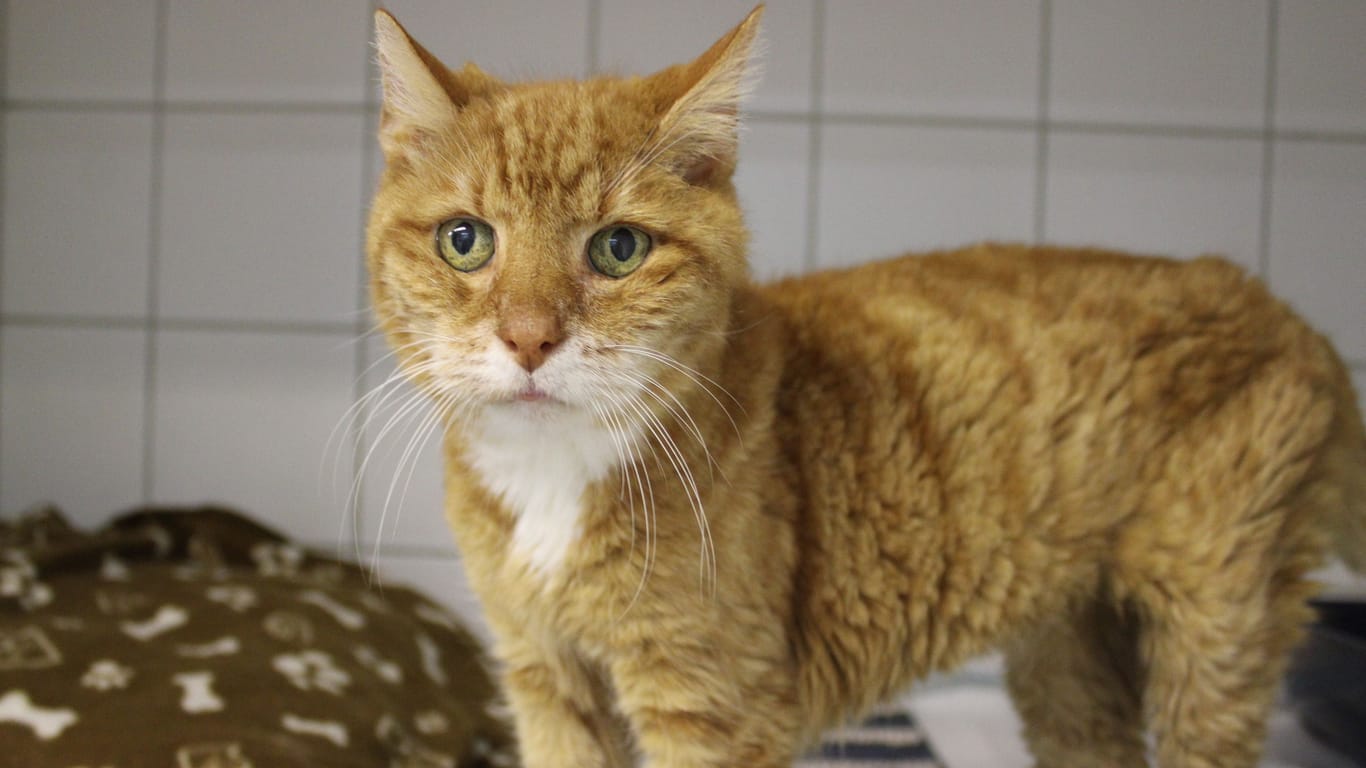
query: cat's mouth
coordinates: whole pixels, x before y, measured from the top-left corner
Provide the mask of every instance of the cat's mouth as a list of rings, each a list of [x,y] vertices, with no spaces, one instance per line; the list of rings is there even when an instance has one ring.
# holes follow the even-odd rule
[[[530,383],[516,394],[516,399],[521,402],[539,402],[553,400],[559,402],[547,392],[539,388],[534,383]]]

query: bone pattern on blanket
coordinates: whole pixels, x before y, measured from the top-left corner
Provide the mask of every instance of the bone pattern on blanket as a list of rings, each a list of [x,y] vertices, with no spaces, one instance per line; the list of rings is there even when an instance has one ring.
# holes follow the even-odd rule
[[[157,636],[178,628],[186,624],[189,619],[189,613],[179,606],[170,604],[161,606],[153,617],[142,622],[126,621],[121,624],[123,632],[136,640],[145,642]]]
[[[40,739],[47,741],[55,738],[78,721],[78,716],[73,710],[62,708],[48,708],[36,705],[31,700],[27,692],[20,690],[13,690],[0,697],[0,723],[8,722],[26,726]]]

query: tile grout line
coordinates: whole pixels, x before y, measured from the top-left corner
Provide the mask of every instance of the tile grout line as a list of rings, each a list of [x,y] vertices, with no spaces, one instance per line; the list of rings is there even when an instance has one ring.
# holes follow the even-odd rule
[[[591,77],[599,74],[600,63],[598,54],[599,30],[601,23],[601,0],[588,0],[586,28],[586,59],[587,75]]]
[[[1279,0],[1268,0],[1266,71],[1264,89],[1260,203],[1257,262],[1258,272],[1264,282],[1270,287],[1270,248],[1275,149],[1275,113],[1276,83],[1278,64]]]
[[[165,134],[166,113],[163,106],[165,93],[169,0],[158,0],[155,13],[152,129],[148,200],[148,265],[143,395],[143,423],[142,494],[144,503],[152,503],[155,478],[155,439],[157,352],[159,337],[159,269],[161,258],[160,232],[164,176]]]
[[[121,99],[43,98],[8,99],[4,105],[11,109],[24,111],[95,112],[151,112],[159,108],[174,114],[243,114],[353,114],[370,109],[364,102],[352,103],[341,101],[284,101],[225,99],[213,100],[164,99],[158,104],[156,100]]]
[[[161,316],[157,323],[158,330],[179,332],[212,334],[219,333],[294,335],[332,335],[353,333],[356,326],[354,322],[243,320],[228,318],[205,318]],[[9,313],[0,315],[0,323],[9,326],[83,329],[100,329],[115,328],[127,330],[148,330],[150,323],[146,317],[109,315],[53,315],[33,313]]]
[[[813,0],[812,58],[811,65],[810,105],[808,113],[809,141],[807,162],[806,219],[806,242],[803,257],[803,271],[812,271],[818,266],[817,241],[819,234],[820,171],[822,156],[823,122],[821,115],[824,108],[823,82],[826,0]]]
[[[4,190],[7,178],[6,168],[7,132],[6,128],[10,112],[8,108],[8,69],[7,64],[8,46],[9,0],[0,0],[0,98],[4,103],[0,108],[0,249],[3,249],[5,226],[4,216],[5,204]],[[4,362],[4,327],[0,324],[0,381],[3,381]],[[0,420],[0,476],[3,475],[4,460],[3,453],[3,422]],[[0,288],[3,288],[3,253],[0,253]],[[0,385],[0,415],[4,414],[3,401],[4,387]],[[3,291],[0,289],[0,314],[3,313]]]
[[[378,112],[378,106],[327,102],[285,103],[223,100],[219,101],[191,101],[165,100],[159,105],[136,100],[110,101],[0,99],[0,109],[16,112],[39,112],[94,113],[107,112],[152,113],[158,109],[167,114],[300,115],[352,114]],[[968,128],[1011,131],[1034,131],[1039,125],[1038,118],[1017,118],[959,114],[851,112],[826,112],[794,110],[748,110],[747,119],[758,122],[909,126]],[[1097,120],[1048,120],[1043,123],[1051,133],[1069,133],[1206,139],[1261,140],[1266,132],[1264,126],[1249,127],[1170,123],[1132,123]],[[1336,144],[1366,144],[1366,131],[1354,130],[1341,131],[1287,128],[1270,132],[1275,141]]]
[[[1046,227],[1049,136],[1049,92],[1051,88],[1051,62],[1052,6],[1051,0],[1042,0],[1040,11],[1039,75],[1037,101],[1037,120],[1035,180],[1034,244],[1041,244],[1047,235]]]

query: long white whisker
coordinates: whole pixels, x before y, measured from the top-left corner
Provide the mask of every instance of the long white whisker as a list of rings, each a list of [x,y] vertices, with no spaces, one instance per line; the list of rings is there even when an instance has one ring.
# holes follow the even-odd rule
[[[356,400],[341,416],[331,432],[325,445],[319,469],[319,481],[321,485],[328,454],[332,456],[330,480],[329,486],[335,495],[338,484],[342,455],[342,434],[352,435],[350,454],[355,461],[371,421],[384,407],[386,403],[395,393],[402,391],[400,385],[406,379],[401,371],[396,371]],[[338,550],[345,535],[347,521],[351,522],[353,553],[359,559],[359,521],[356,488],[362,480],[358,471],[346,496],[345,510],[340,523],[338,537]],[[428,368],[430,363],[413,367],[418,371]]]
[[[373,439],[358,469],[351,495],[354,504],[359,505],[363,479],[377,450],[391,432],[401,424],[411,424],[411,418],[429,404],[427,396],[421,392],[410,392],[389,416],[385,425]],[[387,507],[381,509],[381,516],[377,530],[383,530]]]
[[[652,359],[675,370],[690,379],[716,403],[730,423],[737,437],[743,439],[740,429],[724,403],[711,391],[711,387],[715,387],[735,404],[742,414],[746,412],[739,400],[724,387],[709,377],[694,369],[659,351],[634,345],[607,345],[603,349],[611,349]]]
[[[390,529],[390,538],[395,535],[411,479],[418,462],[417,458],[425,447],[432,433],[441,423],[441,414],[439,408],[433,407],[422,418],[399,459],[384,500],[382,519],[387,515],[400,477],[404,477],[406,468],[406,477]],[[382,529],[377,532],[377,546],[382,537]]]
[[[655,556],[655,530],[653,516],[654,496],[652,483],[648,471],[643,471],[641,465],[643,461],[632,440],[622,439],[630,461],[623,460],[623,466],[630,469],[626,475],[629,488],[630,476],[634,475],[636,488],[640,498],[645,528],[645,549],[640,580],[631,600],[616,618],[617,622],[628,613],[642,595],[652,569]],[[610,421],[625,435],[627,431],[623,425],[626,420],[622,400],[610,387],[602,386],[603,380],[600,374],[591,371],[594,379],[599,383],[598,393],[609,401],[611,407],[606,412]],[[632,534],[632,552],[634,548],[635,534],[633,525]],[[632,504],[632,520],[634,520],[634,504]]]
[[[710,479],[713,467],[720,472],[725,480],[724,470],[712,455],[702,431],[687,408],[677,396],[659,380],[642,372],[620,370],[613,373],[635,384],[671,413],[677,421],[684,426],[704,452]],[[664,395],[670,399],[665,401]]]
[[[423,418],[400,458],[388,488],[382,510],[380,524],[376,530],[376,539],[372,553],[372,569],[377,567],[383,536],[384,521],[387,515],[400,477],[404,477],[403,487],[398,502],[390,529],[391,538],[395,533],[419,457],[429,442],[432,435],[437,432],[442,424],[442,414],[448,403],[456,397],[452,394],[446,394],[432,404],[432,408]]]
[[[711,583],[714,591],[715,585],[715,564],[714,549],[702,502],[700,490],[683,454],[658,418],[647,408],[637,395],[626,395],[626,402],[639,417],[659,443],[682,485],[699,527],[702,541],[702,552],[699,564],[699,574],[704,590],[707,583],[707,575],[712,575]]]

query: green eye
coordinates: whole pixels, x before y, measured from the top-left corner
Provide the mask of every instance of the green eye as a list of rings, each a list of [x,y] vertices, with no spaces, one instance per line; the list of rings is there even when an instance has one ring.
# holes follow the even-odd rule
[[[612,226],[595,233],[589,244],[589,259],[596,270],[609,277],[618,278],[626,276],[637,269],[651,249],[651,239],[646,233],[633,227],[625,226]]]
[[[436,233],[438,253],[451,267],[463,272],[470,272],[479,269],[491,259],[495,250],[495,241],[493,229],[484,222],[468,218],[458,218],[444,222],[438,226]]]

